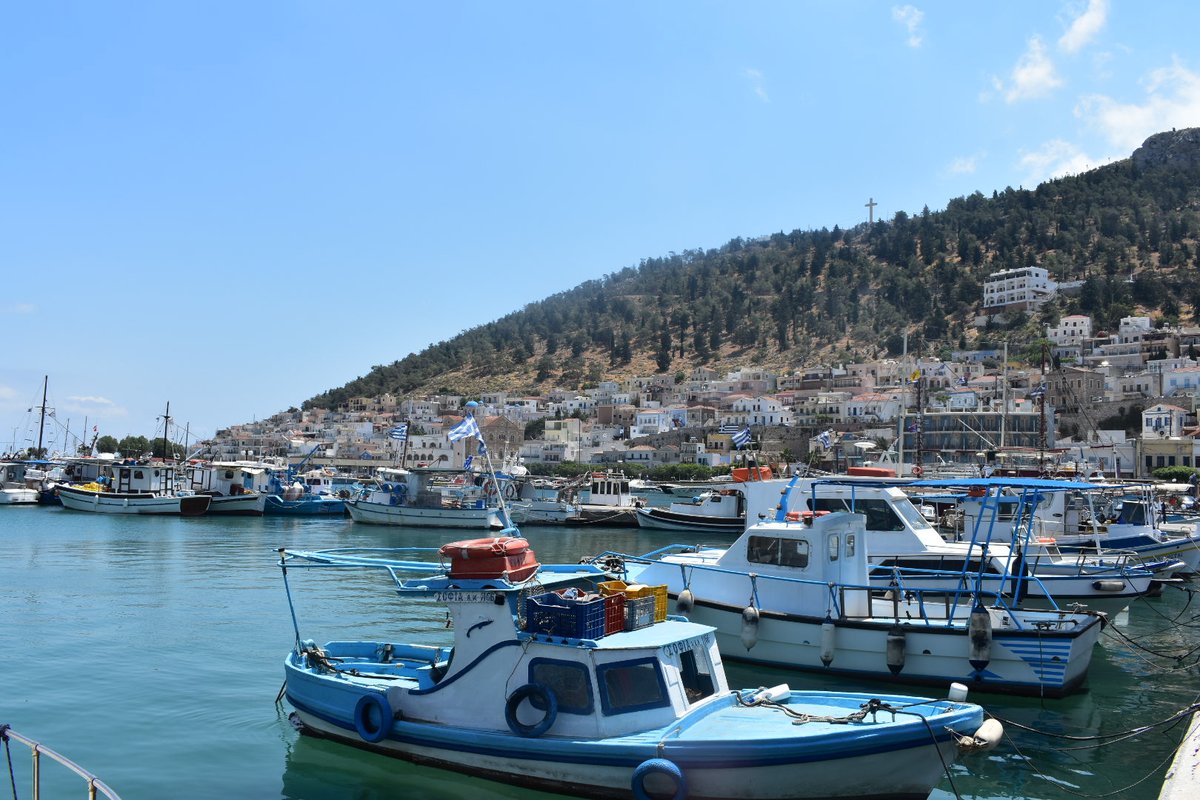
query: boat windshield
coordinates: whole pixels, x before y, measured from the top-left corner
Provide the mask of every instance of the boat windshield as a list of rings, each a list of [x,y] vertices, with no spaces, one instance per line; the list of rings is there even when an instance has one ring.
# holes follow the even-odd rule
[[[865,530],[896,532],[909,528],[918,529],[926,529],[931,527],[929,522],[911,502],[891,502],[886,499],[859,498],[853,502],[853,511],[865,515]],[[806,499],[809,510],[835,512],[852,510],[848,499],[842,498],[819,497]]]

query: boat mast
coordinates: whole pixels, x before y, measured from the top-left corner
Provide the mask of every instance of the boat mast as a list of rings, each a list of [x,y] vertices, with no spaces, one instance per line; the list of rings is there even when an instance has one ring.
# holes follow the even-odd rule
[[[44,377],[43,396],[40,411],[39,438],[38,441],[38,457],[41,458],[43,454],[42,451],[43,444],[44,424],[45,419],[48,381],[48,375]]]
[[[168,429],[170,420],[169,411],[169,400],[166,405],[166,410],[164,414],[163,454],[163,460],[165,461],[167,457],[168,438]]]

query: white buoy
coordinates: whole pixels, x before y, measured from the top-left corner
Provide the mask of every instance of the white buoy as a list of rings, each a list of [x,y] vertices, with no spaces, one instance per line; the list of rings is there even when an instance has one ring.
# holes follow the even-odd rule
[[[976,671],[982,671],[990,661],[990,645],[992,637],[991,615],[983,606],[976,605],[969,616],[968,632],[969,636],[969,662]]]
[[[751,650],[757,642],[758,638],[758,627],[760,615],[758,609],[753,606],[748,606],[742,610],[742,625],[741,640],[747,651]]]
[[[948,699],[955,702],[962,702],[966,701],[968,694],[968,687],[960,682],[955,682],[951,684],[948,695]]]
[[[836,640],[836,627],[831,618],[827,616],[821,626],[820,651],[819,656],[824,666],[828,667],[834,659]]]
[[[987,718],[974,733],[970,740],[964,743],[966,748],[975,751],[989,751],[996,747],[1003,738],[1004,732],[1002,724],[994,718]]]
[[[691,612],[694,606],[694,596],[690,589],[685,588],[678,595],[676,603],[676,609],[678,613],[685,615]]]

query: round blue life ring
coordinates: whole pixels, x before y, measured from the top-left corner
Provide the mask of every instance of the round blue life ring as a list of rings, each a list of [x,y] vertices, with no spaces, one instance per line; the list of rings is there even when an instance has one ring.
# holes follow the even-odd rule
[[[536,738],[546,733],[555,722],[557,714],[557,700],[553,692],[542,684],[530,683],[517,688],[507,700],[505,708],[505,719],[512,732],[523,737]],[[546,709],[543,719],[534,724],[523,724],[517,717],[516,712],[521,703],[528,699],[533,705],[535,701]]]
[[[353,719],[356,732],[365,741],[376,744],[386,738],[391,729],[394,718],[394,713],[385,695],[375,692],[370,692],[360,697],[356,704]]]
[[[650,774],[657,773],[667,776],[674,782],[675,790],[671,800],[684,800],[687,795],[686,779],[678,766],[669,760],[662,758],[651,758],[641,763],[635,770],[632,777],[631,786],[635,800],[652,800],[647,792],[644,785],[645,778]]]

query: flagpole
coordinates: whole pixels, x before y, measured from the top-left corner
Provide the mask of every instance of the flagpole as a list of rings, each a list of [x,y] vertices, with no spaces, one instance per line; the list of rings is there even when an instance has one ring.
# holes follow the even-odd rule
[[[512,522],[507,508],[504,501],[504,493],[495,472],[490,455],[490,450],[484,442],[482,433],[473,414],[473,408],[479,405],[473,401],[468,401],[466,416],[471,422],[472,433],[482,445],[483,453],[492,484],[496,487],[496,492],[501,521],[504,526],[504,531],[511,531],[516,530]],[[465,438],[467,434],[460,434],[460,438]],[[521,536],[519,529],[515,535]]]
[[[404,469],[405,467],[406,457],[410,433],[411,419],[406,417],[405,422],[405,437],[403,441],[399,468]]]

